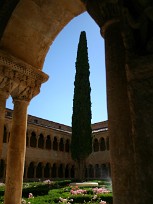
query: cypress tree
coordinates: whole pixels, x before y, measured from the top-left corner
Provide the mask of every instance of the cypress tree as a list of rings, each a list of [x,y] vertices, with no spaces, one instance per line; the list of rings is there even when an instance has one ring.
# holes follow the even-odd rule
[[[71,149],[71,153],[72,159],[76,161],[77,169],[77,179],[82,180],[84,179],[85,175],[85,163],[86,159],[92,151],[92,139],[91,118],[91,102],[90,93],[91,91],[89,77],[90,75],[88,57],[88,51],[87,44],[86,35],[85,31],[82,31],[80,35],[75,66],[76,68],[76,72],[74,84],[74,93],[73,104],[72,125],[72,130]]]

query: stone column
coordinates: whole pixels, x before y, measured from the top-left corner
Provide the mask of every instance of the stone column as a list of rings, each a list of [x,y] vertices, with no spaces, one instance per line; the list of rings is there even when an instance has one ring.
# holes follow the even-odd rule
[[[0,90],[0,159],[1,157],[2,152],[3,140],[4,127],[5,117],[6,102],[7,97],[8,99],[9,94],[7,92],[3,91]]]
[[[27,117],[27,108],[29,104],[29,102],[21,100],[15,99],[14,102],[14,109],[12,121],[12,127],[11,132],[8,149],[7,156],[7,165],[6,178],[5,199],[5,204],[10,204],[21,203],[22,192],[22,188],[21,188],[23,180],[24,164],[25,153],[26,147],[26,137]]]
[[[105,41],[106,68],[107,97],[108,113],[108,123],[110,143],[110,150],[111,170],[112,174],[113,194],[113,204],[135,204],[135,173],[134,154],[132,133],[131,122],[131,118],[129,105],[129,101],[127,91],[127,80],[125,66],[125,50],[122,38],[122,26],[121,22],[122,16],[121,10],[117,2],[118,1],[110,1],[89,0],[87,3],[87,10],[97,23],[100,27],[102,35]]]
[[[153,192],[152,188],[153,182],[153,136],[153,88],[153,54],[148,56],[143,56],[134,59],[130,61],[127,65],[127,72],[129,84],[128,88],[130,100],[132,117],[132,125],[134,145],[135,153],[136,179],[135,190],[136,204],[152,203],[153,199]]]
[[[26,139],[27,117],[27,108],[32,98],[37,95],[40,91],[41,84],[47,80],[48,76],[36,68],[12,56],[7,53],[0,51],[0,65],[3,65],[2,73],[14,82],[10,84],[11,91],[11,95],[13,99],[14,103],[14,108],[12,122],[12,126],[9,140],[7,156],[6,182],[4,200],[4,204],[21,204],[22,188],[23,177],[24,167],[25,156],[26,144]]]

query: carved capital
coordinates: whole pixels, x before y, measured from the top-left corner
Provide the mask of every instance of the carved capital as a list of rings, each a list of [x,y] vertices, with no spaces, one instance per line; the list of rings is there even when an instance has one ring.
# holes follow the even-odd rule
[[[0,76],[0,94],[2,95],[7,99],[9,96],[13,86],[13,84],[12,80],[9,79],[9,78],[2,76]]]
[[[118,4],[118,0],[88,0],[86,4],[87,10],[88,12],[96,22],[99,26],[101,28],[101,32],[103,36],[106,30],[110,25],[120,21],[121,17],[122,10],[121,9],[120,5]]]
[[[132,49],[135,54],[135,55],[140,56],[138,55],[144,56],[148,55],[153,54],[153,5],[151,2],[147,1],[137,2],[139,1],[134,1],[129,4],[129,3],[125,1],[123,6],[124,6],[123,10],[124,22],[125,23],[124,38],[125,44],[130,53]]]
[[[40,88],[42,83],[46,82],[48,79],[48,75],[26,63],[14,57],[9,55],[6,53],[2,51],[0,51],[0,88],[7,88],[8,91],[12,96],[14,100],[22,100],[29,101],[36,95],[40,92]]]
[[[31,99],[38,94],[39,94],[40,90],[40,86],[42,85],[36,87],[24,86],[20,85],[15,89],[13,90],[11,94],[13,99],[13,101],[18,100],[22,100],[30,102]]]

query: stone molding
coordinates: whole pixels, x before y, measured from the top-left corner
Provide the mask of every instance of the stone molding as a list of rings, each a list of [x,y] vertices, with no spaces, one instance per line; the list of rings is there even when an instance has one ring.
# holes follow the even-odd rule
[[[7,92],[11,94],[14,99],[29,101],[36,95],[38,94],[42,83],[46,82],[49,78],[48,75],[26,63],[8,54],[1,50],[0,51],[0,88],[1,90],[5,89]]]

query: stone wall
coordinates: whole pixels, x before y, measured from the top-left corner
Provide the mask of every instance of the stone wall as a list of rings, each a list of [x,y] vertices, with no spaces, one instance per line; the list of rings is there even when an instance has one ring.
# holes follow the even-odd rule
[[[26,152],[25,163],[24,180],[38,180],[66,178],[75,178],[75,162],[72,160],[70,151],[71,137],[71,127],[58,123],[40,118],[34,116],[28,115],[27,137],[26,142]],[[86,174],[87,178],[103,178],[110,177],[109,140],[108,134],[107,121],[103,122],[92,124],[93,132],[93,150],[91,154],[87,159],[86,164]],[[5,175],[5,169],[7,164],[6,160],[7,150],[11,126],[12,119],[12,115],[13,111],[9,109],[6,109],[4,131],[2,156],[0,166],[0,179],[4,181]]]

